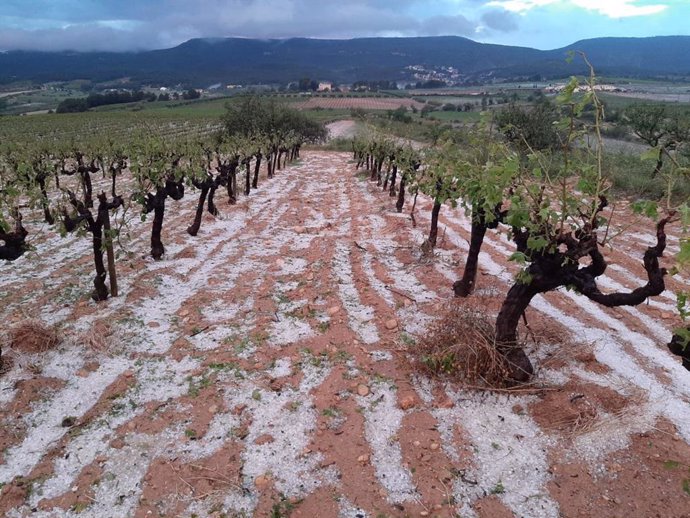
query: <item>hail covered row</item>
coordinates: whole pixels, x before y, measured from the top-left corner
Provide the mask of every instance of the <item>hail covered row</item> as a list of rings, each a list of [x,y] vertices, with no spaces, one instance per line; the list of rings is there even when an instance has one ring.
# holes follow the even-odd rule
[[[604,108],[593,90],[586,96],[575,95],[577,83],[575,79],[559,100],[569,124],[563,124],[555,147],[538,151],[525,139],[514,146],[485,123],[472,130],[448,133],[429,149],[418,151],[384,136],[375,135],[355,140],[353,148],[357,168],[366,167],[373,179],[393,196],[398,192],[396,208],[401,213],[406,191],[427,194],[434,200],[430,233],[423,247],[429,252],[435,246],[439,211],[444,204],[463,206],[472,216],[471,236],[463,276],[452,285],[457,297],[467,297],[474,289],[481,247],[488,229],[501,228],[514,248],[510,259],[522,267],[506,295],[496,320],[495,331],[496,348],[503,354],[513,382],[527,381],[533,373],[533,367],[518,340],[517,329],[524,312],[537,295],[566,287],[605,307],[636,306],[664,292],[666,275],[688,268],[690,261],[690,201],[686,196],[679,199],[669,187],[667,199],[640,201],[632,205],[633,211],[656,218],[656,241],[639,250],[647,278],[645,284],[633,290],[611,290],[601,279],[607,267],[606,248],[620,246],[621,238],[609,232],[615,212],[611,184],[603,165],[603,149],[600,128]],[[684,366],[690,370],[690,329],[677,328],[668,349],[683,358]],[[678,246],[669,269],[659,262],[667,248],[667,230],[672,227],[679,230]],[[673,163],[666,175],[671,186],[688,170],[671,156]],[[587,133],[598,143],[590,149],[578,145]],[[678,297],[680,313],[687,316],[686,295],[680,291]],[[580,117],[585,109],[591,111],[593,123],[589,124]]]
[[[170,137],[135,129],[119,138],[105,133],[77,142],[73,140],[36,139],[30,143],[7,141],[0,145],[0,242],[0,259],[15,260],[30,249],[29,233],[24,224],[24,216],[40,209],[46,224],[57,225],[62,233],[83,229],[92,236],[96,273],[93,296],[94,300],[105,300],[109,293],[117,294],[113,246],[130,213],[127,209],[135,202],[144,214],[154,213],[151,235],[151,256],[159,260],[165,252],[161,236],[167,198],[178,200],[184,196],[185,188],[194,187],[199,191],[198,209],[194,221],[187,230],[190,235],[197,236],[205,206],[212,215],[218,214],[213,198],[219,188],[226,190],[229,204],[235,204],[238,194],[237,175],[244,175],[244,194],[249,195],[252,188],[257,189],[261,164],[266,163],[267,178],[271,177],[289,161],[298,158],[301,146],[306,142],[318,141],[326,137],[324,128],[297,112],[271,101],[248,97],[241,102],[227,107],[221,130],[208,134],[197,132]],[[107,270],[102,256],[107,251]],[[109,276],[110,291],[105,284]]]

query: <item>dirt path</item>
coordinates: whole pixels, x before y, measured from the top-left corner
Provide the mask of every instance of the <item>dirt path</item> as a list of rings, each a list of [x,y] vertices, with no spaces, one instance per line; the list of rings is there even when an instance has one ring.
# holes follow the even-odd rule
[[[357,122],[353,120],[341,120],[329,124],[326,126],[329,135],[328,138],[330,140],[342,138],[351,138],[355,137],[358,128],[357,126]]]
[[[537,299],[527,317],[541,344],[533,356],[542,366],[539,376],[551,389],[532,395],[496,395],[470,392],[423,377],[409,366],[417,354],[415,344],[448,300],[467,245],[469,222],[461,211],[442,210],[441,244],[434,260],[420,261],[419,246],[427,229],[430,201],[421,198],[415,229],[407,216],[393,212],[393,200],[356,174],[347,154],[313,151],[234,207],[221,204],[222,218],[206,218],[196,239],[183,232],[192,219],[194,196],[172,204],[164,226],[165,258],[158,264],[146,259],[149,223],[133,223],[132,258],[119,263],[122,296],[97,305],[88,300],[91,272],[88,239],[55,236],[45,229],[35,239],[36,251],[12,264],[0,265],[0,320],[11,323],[33,315],[58,326],[65,342],[54,352],[17,358],[13,368],[0,377],[0,515],[15,517],[281,516],[326,517],[430,516],[533,517],[584,516],[686,516],[690,497],[683,491],[690,474],[690,375],[662,348],[674,323],[670,292],[645,307],[606,311],[564,291]],[[506,240],[493,233],[484,250],[479,286],[482,303],[495,311],[512,275]],[[638,285],[642,270],[637,261],[621,253],[607,280],[610,287]],[[641,229],[629,241],[632,251],[651,237],[650,229]]]

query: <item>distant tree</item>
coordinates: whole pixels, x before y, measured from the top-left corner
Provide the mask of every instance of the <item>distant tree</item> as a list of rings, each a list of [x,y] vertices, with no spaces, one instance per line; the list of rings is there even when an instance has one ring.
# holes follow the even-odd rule
[[[388,115],[391,120],[404,123],[408,123],[412,122],[412,117],[407,113],[407,109],[401,105],[395,110],[389,110]]]
[[[355,119],[364,120],[366,117],[366,112],[363,108],[357,107],[355,108],[351,108],[350,111],[350,116]]]
[[[86,99],[68,98],[59,103],[56,109],[56,113],[69,113],[84,112],[89,109]]]
[[[194,89],[190,88],[190,89],[186,91],[182,94],[182,98],[186,100],[192,100],[200,98],[201,96],[200,92]]]
[[[307,77],[303,77],[305,78],[300,79],[298,83],[298,90],[303,92],[310,91],[316,91],[318,88],[318,82]]]
[[[635,134],[646,143],[652,147],[657,147],[660,141],[666,134],[665,124],[666,110],[664,105],[660,104],[656,105],[648,104],[634,104],[625,110],[625,118]]]
[[[643,141],[653,148],[658,148],[657,161],[652,176],[656,177],[663,166],[664,148],[665,148],[663,140],[668,135],[668,129],[666,125],[666,110],[664,105],[660,104],[633,104],[625,110],[624,115],[625,119],[635,134]]]
[[[421,111],[420,116],[424,118],[425,117],[430,113],[436,110],[434,106],[430,104],[426,104],[426,105],[422,107]]]
[[[428,89],[443,88],[447,86],[447,82],[440,80],[435,80],[431,79],[433,80],[429,80],[422,82],[417,82],[415,86],[418,89]]]
[[[558,146],[560,141],[556,130],[553,121],[557,119],[557,109],[547,101],[543,101],[532,107],[523,107],[515,104],[511,104],[496,115],[497,127],[507,140],[524,152],[552,149]]]

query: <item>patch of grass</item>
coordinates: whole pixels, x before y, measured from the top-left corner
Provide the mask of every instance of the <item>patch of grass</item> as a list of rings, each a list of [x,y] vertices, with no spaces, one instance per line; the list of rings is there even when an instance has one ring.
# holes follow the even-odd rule
[[[333,361],[337,363],[347,363],[350,359],[351,361],[352,357],[347,351],[343,350],[339,350],[333,357]]]
[[[262,332],[258,332],[253,335],[253,340],[257,345],[261,345],[265,343],[269,340],[270,336],[267,331],[260,331]]]
[[[243,353],[247,351],[251,348],[251,341],[247,338],[245,338],[238,344],[233,347],[233,351],[238,355]]]
[[[501,480],[499,480],[494,487],[490,490],[490,494],[501,494],[505,493],[505,488]]]
[[[326,417],[334,418],[338,416],[339,415],[339,411],[337,408],[333,407],[328,407],[322,411],[322,415]]]
[[[604,154],[604,169],[609,174],[614,188],[626,195],[648,199],[657,200],[663,197],[666,191],[666,185],[662,177],[665,168],[669,167],[669,163],[665,164],[659,177],[653,179],[652,174],[655,164],[649,161],[642,160],[637,154],[626,152],[613,153],[609,152]],[[690,195],[690,179],[686,177],[674,185],[673,193],[675,197],[682,198]]]
[[[197,432],[194,430],[190,428],[189,428],[185,430],[185,436],[190,439],[193,440],[197,439]]]
[[[79,436],[84,432],[85,428],[81,425],[76,425],[78,426],[73,426],[68,430],[67,435],[72,439],[73,439]]]
[[[252,393],[252,399],[256,400],[257,401],[261,401],[262,398],[261,393],[259,389],[255,389]]]
[[[292,318],[298,320],[303,320],[305,317],[303,313],[301,308],[298,308],[294,310],[286,313],[287,318]]]
[[[317,355],[312,355],[309,361],[311,365],[320,368],[324,366],[328,362],[329,358],[328,353],[324,351]]]
[[[384,384],[391,384],[392,387],[393,385],[393,381],[390,377],[383,375],[379,373],[374,373],[372,379],[373,379],[373,383]]]
[[[195,398],[198,397],[201,390],[210,386],[212,383],[211,379],[210,379],[205,376],[203,376],[197,380],[191,377],[188,377],[188,384],[189,382],[188,391],[188,395]]]
[[[216,371],[221,371],[234,370],[238,368],[239,368],[238,364],[234,362],[226,362],[224,363],[213,363],[209,364],[209,368]]]
[[[400,340],[404,345],[411,346],[416,345],[416,340],[414,337],[407,333],[403,331],[400,335]]]
[[[279,304],[287,304],[291,302],[291,300],[285,293],[279,292],[276,296],[276,299]]]
[[[130,327],[145,327],[145,322],[140,318],[132,315],[128,315],[116,321],[120,325]]]
[[[48,479],[48,475],[44,474],[31,479],[28,479],[21,477],[17,480],[17,485],[22,485],[26,486],[27,490],[27,496],[31,496],[35,494],[40,494],[43,492],[40,488],[41,484]]]
[[[298,410],[301,406],[303,404],[299,401],[292,401],[287,405],[287,409],[292,412],[294,412]]]
[[[89,506],[89,504],[85,502],[77,502],[70,508],[73,512],[78,514],[84,512]]]
[[[457,111],[435,111],[430,113],[428,117],[435,120],[446,122],[478,122],[481,117],[481,113],[478,111],[461,112]]]
[[[294,504],[289,501],[284,495],[280,495],[280,501],[274,504],[271,510],[270,518],[288,518],[291,514],[294,509]]]
[[[330,326],[330,322],[329,321],[325,321],[323,322],[319,322],[318,327],[318,328],[321,333],[325,333],[329,330]]]

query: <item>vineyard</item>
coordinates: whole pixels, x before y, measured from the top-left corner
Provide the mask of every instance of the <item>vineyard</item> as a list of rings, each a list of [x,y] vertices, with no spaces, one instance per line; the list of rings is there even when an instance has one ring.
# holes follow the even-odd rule
[[[650,169],[669,182],[664,200],[616,198],[603,171],[602,146],[584,149],[578,144],[588,131],[597,136],[602,108],[594,94],[575,97],[575,84],[559,99],[566,117],[558,123],[558,154],[513,124],[502,126],[502,139],[490,123],[439,137],[435,145],[424,149],[371,130],[353,139],[351,153],[325,151],[312,145],[324,141],[325,129],[295,111],[254,97],[230,107],[223,119],[129,118],[99,114],[64,116],[62,127],[26,117],[0,129],[0,284],[2,335],[0,390],[0,514],[10,517],[103,516],[305,516],[371,517],[388,516],[687,516],[690,488],[690,351],[685,344],[689,210],[681,188],[688,172],[679,142],[654,146]]]
[[[386,98],[364,97],[345,97],[341,98],[331,97],[313,97],[303,102],[295,103],[295,107],[302,110],[315,109],[342,109],[387,110],[395,110],[402,106],[408,109],[413,108],[420,109],[424,106],[423,104],[408,98]]]

